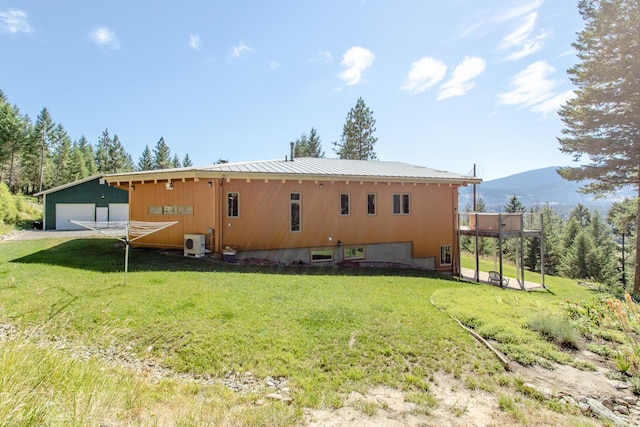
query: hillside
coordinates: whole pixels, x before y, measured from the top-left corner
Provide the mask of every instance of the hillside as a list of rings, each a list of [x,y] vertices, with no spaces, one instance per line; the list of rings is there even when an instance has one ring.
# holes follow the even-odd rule
[[[632,190],[620,191],[614,195],[599,199],[577,192],[583,184],[565,180],[556,172],[557,167],[548,167],[524,172],[498,179],[486,181],[477,186],[477,197],[483,199],[488,211],[500,211],[514,194],[528,208],[548,204],[556,208],[559,213],[567,212],[580,203],[591,209],[597,209],[603,211],[608,210],[612,203],[633,195]],[[459,209],[465,209],[467,203],[471,204],[473,196],[473,186],[460,189]]]

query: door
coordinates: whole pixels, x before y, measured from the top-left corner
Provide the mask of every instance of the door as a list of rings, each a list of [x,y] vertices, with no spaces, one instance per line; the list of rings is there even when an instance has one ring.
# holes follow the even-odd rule
[[[82,230],[86,228],[72,223],[68,220],[95,221],[96,209],[94,204],[56,204],[56,230]]]
[[[109,221],[128,221],[129,217],[129,205],[126,203],[109,203]]]
[[[96,207],[96,221],[100,222],[104,222],[109,221],[109,208],[105,207]]]

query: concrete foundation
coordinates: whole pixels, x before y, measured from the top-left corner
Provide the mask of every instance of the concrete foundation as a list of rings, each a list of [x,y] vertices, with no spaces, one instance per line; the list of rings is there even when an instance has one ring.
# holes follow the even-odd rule
[[[324,247],[265,250],[243,251],[239,247],[235,257],[238,260],[254,258],[271,260],[287,264],[297,263],[312,264],[334,264],[344,261],[344,250],[345,246],[330,246]],[[349,245],[345,248],[352,248],[356,247],[365,249],[365,257],[362,259],[354,259],[353,262],[383,262],[407,264],[426,269],[435,269],[435,257],[419,258],[411,258],[412,251],[411,242],[400,242],[398,243],[375,244],[361,245]],[[333,261],[312,262],[311,257],[312,250],[333,250]]]

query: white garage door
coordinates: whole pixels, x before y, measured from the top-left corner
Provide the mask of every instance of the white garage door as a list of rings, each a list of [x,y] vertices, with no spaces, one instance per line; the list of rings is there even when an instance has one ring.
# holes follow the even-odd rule
[[[92,221],[95,221],[95,204],[56,204],[56,230],[82,230],[86,228],[69,222],[69,220]]]
[[[128,221],[129,217],[129,205],[126,203],[109,203],[109,221]]]

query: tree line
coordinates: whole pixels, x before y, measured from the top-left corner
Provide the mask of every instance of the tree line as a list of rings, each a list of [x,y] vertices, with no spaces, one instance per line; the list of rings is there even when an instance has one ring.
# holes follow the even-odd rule
[[[116,133],[112,135],[105,129],[94,146],[83,134],[77,141],[72,139],[62,124],[55,122],[45,106],[39,114],[34,123],[28,115],[21,114],[17,105],[11,105],[4,93],[0,89],[0,182],[4,182],[13,193],[31,194],[98,174],[176,168],[193,166],[188,152],[182,160],[174,154],[162,136],[152,149],[146,144],[136,164]],[[376,160],[374,148],[377,138],[372,135],[376,129],[372,112],[360,97],[355,106],[348,113],[340,142],[333,142],[334,150],[339,157],[345,159]],[[324,157],[321,140],[313,126],[308,134],[304,132],[294,143],[295,157]],[[222,157],[215,163],[228,163]]]
[[[527,238],[524,242],[524,267],[530,271],[541,272],[540,245],[544,244],[544,268],[545,274],[595,282],[607,285],[628,284],[635,268],[635,243],[637,239],[636,223],[638,212],[634,199],[628,199],[613,204],[605,217],[597,210],[592,211],[580,204],[575,207],[566,219],[561,217],[550,205],[532,207],[528,211],[515,195],[503,207],[504,213],[542,213],[544,224],[543,238]],[[483,257],[498,257],[498,246],[493,238],[479,238],[477,251]],[[502,249],[504,258],[515,263],[517,254],[515,239],[504,239]],[[461,236],[461,250],[474,253],[474,238],[467,236]],[[480,198],[476,204],[476,212],[486,212],[484,201]],[[471,208],[468,204],[465,211],[470,212]]]
[[[0,90],[0,182],[4,182],[13,193],[31,194],[98,174],[106,174],[139,170],[148,170],[192,166],[192,161],[187,153],[181,161],[177,154],[172,155],[169,147],[162,136],[151,151],[147,144],[136,164],[125,149],[117,134],[111,135],[106,128],[95,144],[90,143],[84,134],[79,139],[73,140],[62,124],[55,122],[45,106],[34,121],[27,115],[22,115],[17,105],[11,105],[4,93]]]

